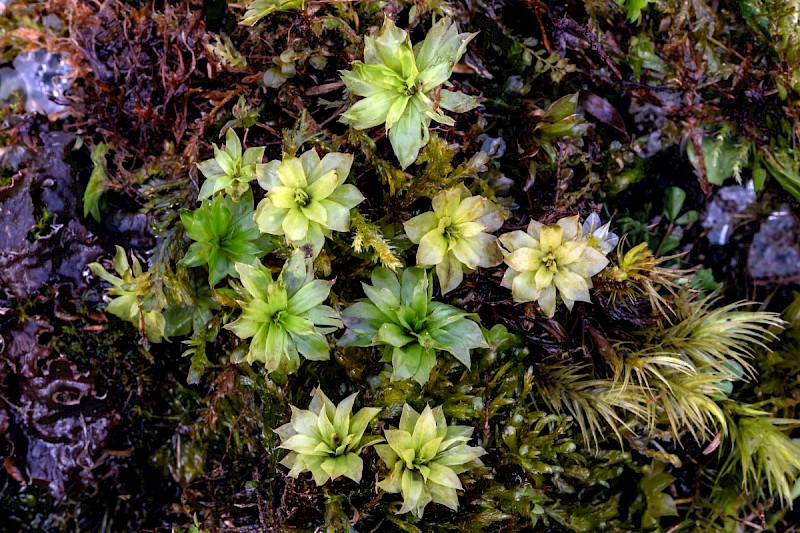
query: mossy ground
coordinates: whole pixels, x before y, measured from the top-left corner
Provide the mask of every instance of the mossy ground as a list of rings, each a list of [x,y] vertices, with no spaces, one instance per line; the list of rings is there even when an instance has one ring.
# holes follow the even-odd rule
[[[204,333],[152,345],[132,326],[102,313],[103,285],[85,267],[123,245],[158,273],[156,289],[175,300],[205,279],[175,266],[188,246],[179,223],[179,209],[194,207],[201,176],[194,164],[210,157],[224,127],[236,127],[247,146],[266,146],[266,161],[310,147],[354,154],[353,180],[367,199],[354,219],[355,234],[336,235],[316,262],[318,276],[336,280],[331,303],[342,306],[362,296],[361,285],[377,262],[413,262],[413,246],[402,234],[402,222],[425,210],[436,191],[462,181],[510,210],[504,231],[598,211],[628,238],[624,250],[644,241],[659,255],[683,254],[664,263],[667,269],[707,267],[702,292],[721,282],[718,305],[750,299],[762,310],[782,312],[795,301],[798,278],[764,278],[745,268],[749,246],[762,221],[783,206],[797,222],[799,106],[800,34],[785,20],[778,1],[604,2],[308,2],[304,10],[272,14],[252,27],[237,25],[244,6],[217,2],[47,2],[11,3],[0,15],[0,56],[6,61],[27,48],[46,48],[67,58],[74,72],[68,114],[50,117],[27,113],[17,99],[0,110],[0,207],[11,209],[0,237],[0,399],[2,530],[97,531],[187,530],[196,521],[204,531],[478,531],[793,530],[797,519],[787,502],[751,483],[744,489],[742,468],[725,470],[732,442],[717,428],[699,443],[684,429],[676,438],[661,419],[654,431],[637,422],[613,388],[619,358],[658,343],[670,319],[658,314],[639,285],[599,279],[592,301],[545,319],[534,304],[516,304],[499,284],[503,268],[481,269],[443,300],[478,315],[487,330],[501,324],[517,337],[514,342],[495,336],[490,349],[475,351],[470,370],[442,357],[426,385],[389,381],[376,350],[334,348],[330,362],[306,362],[294,376],[267,376],[258,365],[236,364],[242,343],[222,326],[223,310]],[[274,429],[288,420],[289,405],[304,406],[317,385],[336,402],[357,390],[361,404],[385,408],[377,429],[394,425],[402,406],[443,405],[448,418],[476,428],[475,438],[490,453],[465,479],[458,513],[431,504],[420,521],[394,514],[398,498],[376,491],[373,483],[384,475],[374,450],[365,450],[363,483],[339,480],[320,490],[309,477],[287,478]],[[418,164],[400,172],[382,128],[353,132],[336,120],[348,103],[338,72],[362,57],[362,38],[391,15],[418,42],[436,18],[448,14],[466,31],[480,32],[450,80],[463,92],[481,97],[482,107],[457,116],[454,127],[439,127]],[[776,418],[797,419],[799,319],[795,304],[783,315],[789,324],[779,340],[755,349],[756,381],[735,383],[729,395],[717,402],[734,424],[744,405],[758,405]],[[736,179],[764,181],[756,203],[738,216],[727,244],[711,245],[699,220],[678,224],[664,213],[668,186],[687,192],[680,211],[703,213],[718,186]],[[99,222],[83,215],[82,198],[92,170],[91,149],[108,142]],[[577,420],[601,406],[601,397],[620,418],[612,426],[601,416],[598,443]],[[685,291],[653,277],[668,306],[686,306]],[[263,74],[292,63],[294,74],[278,87],[265,87]],[[57,451],[51,468],[28,452],[41,446]],[[564,116],[551,104],[574,93],[577,106]],[[280,268],[286,251],[266,257],[265,264]],[[23,147],[27,155],[12,165],[10,147]],[[46,410],[43,417],[21,408],[22,400]],[[565,390],[573,408],[554,400]],[[56,391],[51,399],[34,394],[49,387]],[[641,21],[626,20],[640,6]]]

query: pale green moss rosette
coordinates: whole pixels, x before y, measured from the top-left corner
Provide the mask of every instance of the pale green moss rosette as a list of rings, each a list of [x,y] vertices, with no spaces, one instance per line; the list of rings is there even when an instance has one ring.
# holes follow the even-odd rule
[[[442,295],[454,289],[463,281],[464,271],[471,272],[480,267],[489,267],[496,266],[502,262],[502,253],[498,245],[497,238],[489,233],[499,229],[503,223],[503,217],[497,205],[482,196],[474,196],[462,185],[438,193],[432,200],[433,211],[424,213],[411,219],[404,224],[405,231],[412,242],[419,245],[416,257],[417,266],[435,266]]]
[[[557,293],[570,311],[576,301],[590,302],[589,289],[592,285],[591,277],[600,272],[609,262],[603,251],[588,245],[583,236],[578,216],[563,218],[551,226],[545,226],[536,221],[531,221],[526,232],[517,230],[500,236],[499,240],[506,251],[504,261],[509,266],[500,285],[512,290],[512,298],[518,302],[536,301],[546,316],[551,317],[555,314]]]
[[[238,302],[242,309],[242,314],[237,320],[224,326],[242,339],[251,339],[246,359],[250,363],[257,361],[264,363],[268,371],[280,370],[289,373],[295,372],[301,364],[300,356],[314,361],[329,360],[329,345],[325,335],[334,331],[342,326],[338,313],[332,308],[321,303],[328,298],[333,281],[314,280],[310,265],[305,260],[301,251],[296,251],[287,262],[278,278],[273,280],[269,269],[257,262],[252,265],[237,263],[235,267],[240,277],[242,299]]]
[[[314,256],[318,255],[324,245],[325,238],[330,236],[332,231],[345,232],[349,230],[351,209],[363,201],[364,197],[354,185],[345,183],[353,161],[353,155],[338,153],[328,153],[321,160],[315,150],[311,149],[299,157],[286,157],[281,161],[273,161],[258,168],[258,182],[267,192],[266,198],[258,204],[254,219],[260,231],[267,234],[285,236],[288,243],[296,247],[310,245]]]
[[[315,388],[308,410],[301,410],[291,405],[292,414],[291,421],[274,430],[281,438],[281,448],[291,451],[280,463],[290,469],[289,476],[295,478],[305,472],[311,472],[315,482],[319,486],[343,476],[359,483],[362,477],[363,462],[359,455],[363,448],[385,440],[379,436],[364,435],[368,425],[382,409],[366,407],[360,410],[353,417],[352,410],[357,394],[352,394],[335,406],[320,388]]]
[[[342,115],[341,121],[359,130],[366,129],[384,124],[394,151],[403,169],[415,162],[420,149],[428,143],[431,119],[443,124],[454,125],[453,119],[443,114],[440,109],[455,112],[465,112],[478,106],[474,97],[440,88],[450,77],[453,67],[463,55],[467,45],[476,34],[460,33],[448,18],[442,19],[429,31],[424,41],[412,47],[407,32],[396,27],[393,21],[386,18],[378,37],[364,37],[364,62],[354,61],[351,71],[340,71],[341,77],[352,94],[363,98]]]
[[[458,475],[482,464],[479,458],[487,453],[484,448],[466,445],[474,430],[470,426],[452,426],[448,427],[441,406],[432,409],[427,405],[421,414],[407,404],[403,408],[398,429],[388,429],[384,431],[387,444],[375,445],[375,450],[391,472],[389,476],[378,483],[378,487],[390,493],[402,493],[403,505],[398,513],[412,512],[416,517],[422,517],[425,507],[431,502],[442,504],[453,510],[458,509],[458,496],[456,491],[463,488]]]
[[[94,262],[88,265],[91,271],[97,276],[111,284],[107,292],[109,301],[106,311],[132,324],[143,331],[149,341],[154,342],[160,342],[166,335],[165,331],[166,325],[165,318],[162,311],[166,303],[161,292],[152,290],[153,283],[150,277],[151,272],[144,272],[139,261],[135,255],[131,254],[132,265],[129,263],[124,249],[117,245],[116,252],[113,262],[114,269],[118,276],[111,275],[101,264]]]
[[[422,385],[427,382],[431,371],[436,362],[437,351],[446,351],[469,368],[471,363],[470,354],[471,349],[488,347],[479,325],[472,320],[476,316],[449,305],[432,301],[433,289],[431,279],[424,269],[413,267],[403,270],[399,280],[396,273],[384,267],[377,267],[372,274],[372,285],[362,284],[368,299],[357,302],[345,309],[342,314],[347,330],[338,343],[342,346],[384,346],[384,361],[391,362],[393,367],[392,380],[413,378]]]
[[[221,149],[214,144],[214,158],[196,164],[206,179],[201,187],[198,199],[202,201],[221,191],[228,193],[233,199],[238,201],[250,188],[250,183],[256,176],[256,167],[262,163],[265,147],[248,148],[243,154],[240,139],[232,128],[228,128],[226,135],[226,142]]]

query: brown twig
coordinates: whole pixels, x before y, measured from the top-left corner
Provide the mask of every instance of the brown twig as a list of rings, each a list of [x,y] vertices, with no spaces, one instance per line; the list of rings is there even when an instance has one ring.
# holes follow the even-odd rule
[[[579,24],[574,20],[564,17],[555,22],[555,26],[562,31],[570,30],[581,35],[589,44],[618,79],[622,80],[622,75],[613,63],[599,42],[589,29]]]

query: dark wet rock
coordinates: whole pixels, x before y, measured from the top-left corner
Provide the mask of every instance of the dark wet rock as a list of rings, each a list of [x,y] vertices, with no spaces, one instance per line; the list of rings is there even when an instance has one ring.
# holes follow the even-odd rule
[[[62,233],[61,260],[56,271],[59,278],[72,282],[76,286],[85,286],[86,282],[87,265],[92,262],[97,261],[103,251],[94,243],[95,239],[82,224],[73,220],[67,226]]]
[[[72,135],[39,131],[34,148],[3,152],[17,157],[19,167],[11,166],[15,172],[0,191],[0,322],[0,428],[0,440],[6,453],[3,464],[8,479],[23,485],[42,486],[54,497],[84,498],[97,492],[115,461],[107,449],[119,435],[112,430],[121,420],[118,395],[109,399],[97,392],[97,381],[108,390],[107,377],[100,371],[80,372],[93,367],[62,344],[58,352],[68,353],[70,358],[51,351],[48,337],[64,330],[55,320],[72,322],[83,332],[102,330],[102,325],[74,322],[91,315],[83,309],[87,300],[100,298],[89,289],[87,264],[97,260],[104,254],[96,236],[85,226],[80,199],[82,189],[73,167],[66,161],[71,155]],[[119,235],[114,240],[150,239],[147,217],[133,215],[115,218],[116,226],[106,222],[99,230],[109,229]],[[22,302],[30,302],[38,312],[48,313],[48,317],[36,316],[11,326],[15,311]]]
[[[30,186],[31,180],[29,174],[15,174],[10,185],[0,189],[0,219],[4,220],[0,228],[0,264],[2,264],[2,254],[12,253],[16,250],[20,250],[26,243],[26,232],[35,224],[33,203],[30,192]]]
[[[779,211],[775,212],[763,223],[754,237],[748,253],[748,271],[753,278],[760,279],[769,279],[775,283],[788,282],[795,282],[800,274],[800,233],[797,220],[785,204]]]
[[[26,467],[30,482],[45,484],[53,495],[64,494],[70,481],[79,480],[82,487],[90,487],[95,483],[92,471],[96,460],[104,447],[110,431],[120,420],[120,415],[110,407],[104,399],[97,396],[93,381],[88,374],[79,373],[75,364],[61,358],[50,363],[38,377],[22,380],[19,404],[26,414],[24,422],[27,430],[26,447]]]
[[[42,154],[37,172],[37,192],[42,205],[51,213],[60,214],[62,219],[67,220],[75,218],[82,206],[76,197],[75,178],[69,164],[64,159],[64,151],[71,142],[71,137],[54,134],[44,136],[43,141],[48,151],[51,146],[58,151],[53,155]]]
[[[53,332],[50,324],[41,317],[33,317],[20,326],[4,334],[6,349],[0,358],[0,375],[4,397],[9,399],[0,409],[0,430],[12,446],[12,454],[5,459],[4,465],[7,473],[24,484],[38,484],[46,486],[53,496],[60,496],[74,489],[81,492],[96,487],[93,470],[107,441],[110,430],[120,421],[120,415],[105,398],[98,396],[94,381],[89,373],[80,373],[76,364],[62,357],[51,359],[51,349],[41,343],[41,335]]]
[[[68,107],[63,105],[64,93],[69,87],[70,83],[68,79],[69,67],[60,54],[52,54],[42,49],[32,52],[24,52],[17,55],[13,62],[13,67],[6,67],[0,68],[0,104],[6,103],[13,93],[21,93],[24,99],[24,106],[27,112],[38,112],[48,114],[58,113],[66,111]]]
[[[2,334],[6,348],[0,355],[0,384],[6,383],[8,374],[14,374],[28,378],[33,378],[37,372],[37,363],[46,359],[50,353],[50,349],[39,342],[40,335],[53,332],[49,322],[42,317],[35,316],[30,318],[22,325]]]
[[[45,255],[38,253],[41,246],[31,246],[16,253],[4,254],[0,253],[0,282],[18,299],[26,300],[32,297],[49,280],[52,269],[52,260]]]
[[[111,230],[118,235],[117,240],[120,244],[127,248],[148,249],[152,248],[155,243],[154,235],[149,227],[149,220],[146,214],[117,211],[110,215],[108,221],[108,225]]]
[[[0,147],[0,168],[9,169],[13,172],[17,172],[30,161],[32,154],[30,150],[20,145],[16,144],[11,146]]]
[[[67,282],[81,288],[86,285],[83,273],[87,264],[102,256],[102,249],[95,244],[96,239],[79,221],[77,215],[77,202],[73,188],[75,180],[69,165],[63,160],[64,150],[73,137],[63,134],[52,133],[42,135],[42,143],[46,148],[37,153],[35,161],[12,178],[11,184],[0,190],[0,217],[4,221],[0,226],[0,286],[19,300],[27,300],[39,293],[44,286]]]
[[[702,222],[703,227],[709,229],[707,238],[712,245],[723,245],[727,243],[741,215],[756,199],[756,195],[752,181],[745,186],[736,185],[720,187],[708,207]]]
[[[56,225],[50,234],[39,238],[32,243],[25,241],[21,246],[11,249],[0,249],[0,285],[4,285],[17,299],[24,300],[32,298],[45,286],[63,282],[70,282],[77,286],[84,286],[86,282],[83,273],[88,263],[96,260],[102,254],[102,250],[94,244],[94,239],[79,222],[71,221],[68,225]],[[17,226],[13,231],[24,239],[28,228]]]

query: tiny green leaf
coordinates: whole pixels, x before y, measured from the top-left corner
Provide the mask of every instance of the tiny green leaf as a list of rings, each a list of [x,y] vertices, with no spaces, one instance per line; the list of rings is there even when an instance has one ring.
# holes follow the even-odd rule
[[[84,207],[84,217],[91,215],[98,223],[100,220],[100,206],[101,200],[104,194],[111,186],[106,171],[106,163],[105,158],[109,150],[109,146],[105,143],[99,143],[93,149],[90,157],[94,166],[83,197]]]
[[[305,0],[254,0],[248,5],[248,9],[239,24],[249,26],[253,26],[262,18],[279,11],[288,11],[305,9]]]
[[[683,206],[683,204],[686,198],[686,193],[682,188],[673,186],[666,188],[664,196],[664,215],[671,221],[675,221],[678,217]]]

